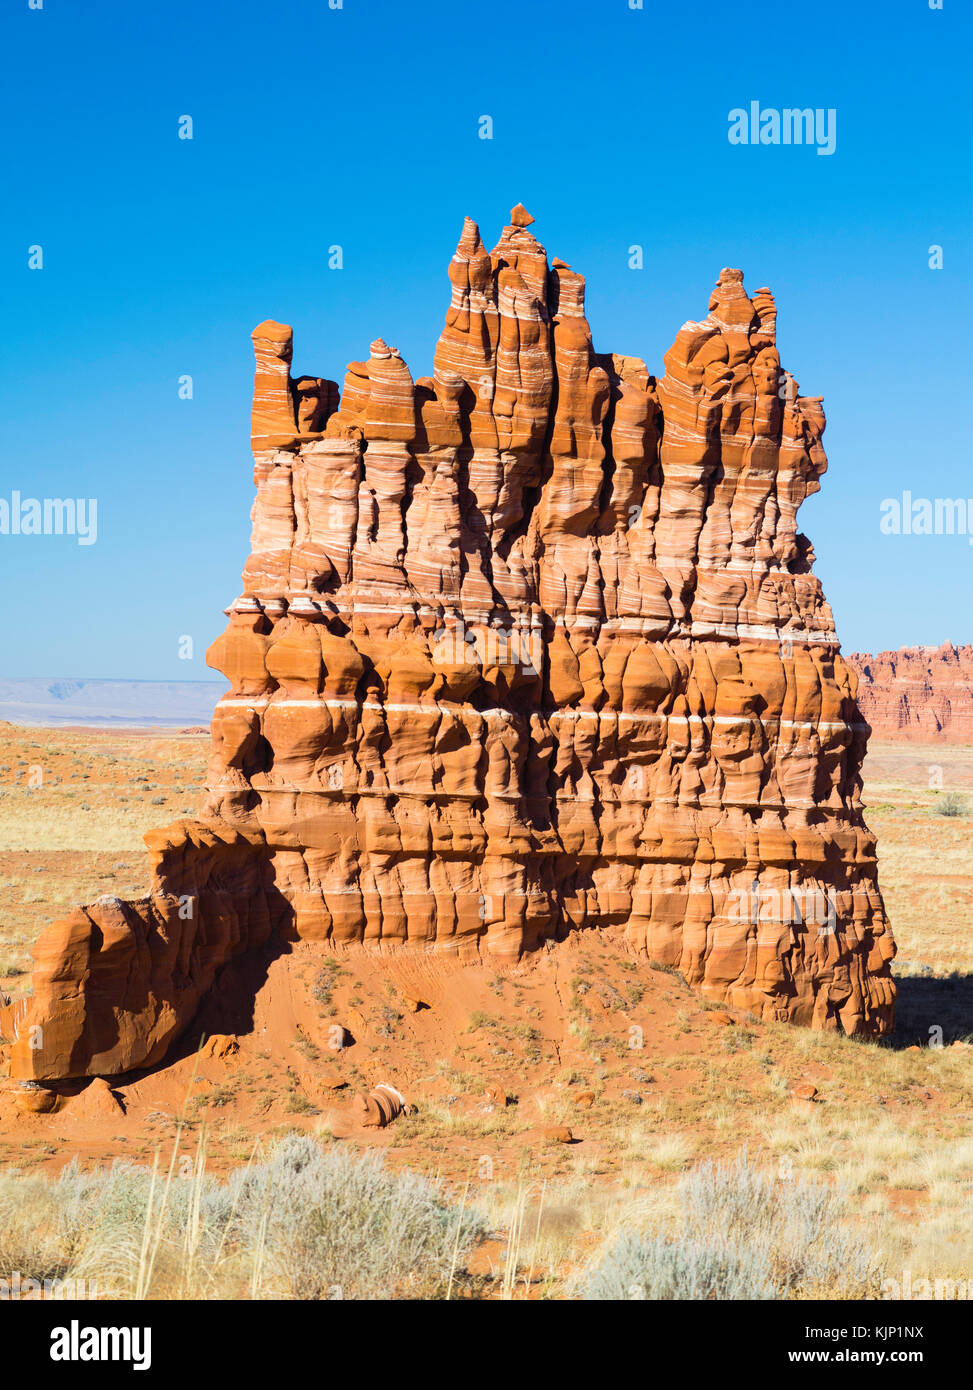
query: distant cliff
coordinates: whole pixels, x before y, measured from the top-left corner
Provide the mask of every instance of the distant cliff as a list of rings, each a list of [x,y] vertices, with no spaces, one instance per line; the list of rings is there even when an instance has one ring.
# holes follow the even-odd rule
[[[860,676],[858,700],[863,715],[877,736],[904,740],[973,743],[973,645],[958,647],[948,642],[939,647],[914,647],[872,655],[857,653],[846,656],[846,661]]]

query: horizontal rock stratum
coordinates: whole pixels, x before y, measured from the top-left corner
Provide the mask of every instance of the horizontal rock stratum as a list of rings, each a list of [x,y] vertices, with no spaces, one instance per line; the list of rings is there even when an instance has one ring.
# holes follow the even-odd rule
[[[200,817],[148,835],[154,873],[150,896],[135,902],[102,897],[48,928],[35,949],[34,991],[13,1052],[13,1076],[41,1080],[121,1072],[161,1060],[231,957],[276,938],[399,950],[488,953],[501,962],[582,929],[613,932],[644,960],[678,969],[703,995],[766,1018],[876,1035],[892,1025],[894,946],[877,881],[874,839],[862,820],[860,770],[868,734],[796,511],[826,470],[821,399],[801,395],[776,353],[774,298],[766,288],[748,297],[740,270],[722,270],[705,318],[682,325],[658,379],[637,356],[596,353],[585,314],[583,278],[539,245],[520,206],[491,252],[468,219],[448,271],[453,293],[431,376],[414,379],[398,351],[381,339],[336,382],[291,374],[292,328],[270,320],[253,330],[256,370],[252,423],[256,494],[244,588],[208,658],[232,686],[215,709],[208,797]]]
[[[941,647],[916,647],[881,652],[876,655],[857,653],[847,656],[848,663],[859,675],[858,695],[861,711],[876,737],[917,742],[973,744],[973,645],[957,646],[947,641]]]

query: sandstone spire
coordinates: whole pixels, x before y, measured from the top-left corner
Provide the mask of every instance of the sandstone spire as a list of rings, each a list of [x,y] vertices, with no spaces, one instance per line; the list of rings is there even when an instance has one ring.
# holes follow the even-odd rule
[[[595,351],[580,273],[546,253],[519,204],[491,253],[468,218],[448,270],[452,294],[431,377],[415,381],[398,351],[380,337],[347,371],[343,391],[321,377],[290,378],[292,329],[268,320],[255,331],[253,540],[241,594],[208,658],[231,685],[215,709],[208,798],[200,816],[147,836],[154,869],[150,895],[134,902],[102,897],[52,925],[37,944],[33,994],[11,1064],[15,1077],[45,1081],[125,1071],[157,1062],[189,1023],[224,963],[272,938],[509,959],[585,927],[622,937],[637,957],[677,968],[702,994],[767,1018],[878,1035],[891,1027],[894,947],[877,881],[875,843],[862,818],[860,771],[868,733],[796,512],[825,472],[823,409],[781,369],[771,291],[748,296],[740,269],[722,270],[704,318],[683,324],[657,378],[640,357]]]

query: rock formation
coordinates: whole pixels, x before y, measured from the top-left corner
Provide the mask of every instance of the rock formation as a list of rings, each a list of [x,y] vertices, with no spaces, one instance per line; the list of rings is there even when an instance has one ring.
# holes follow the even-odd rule
[[[862,714],[877,737],[922,742],[973,743],[973,645],[957,647],[948,642],[939,647],[917,647],[879,653],[875,656],[859,653],[848,656],[846,661],[859,675],[858,699]]]
[[[596,353],[585,314],[583,277],[544,251],[520,206],[491,252],[468,219],[448,270],[453,292],[431,377],[414,378],[397,350],[381,339],[336,382],[291,374],[292,328],[269,320],[253,331],[256,368],[252,423],[256,494],[244,587],[207,659],[231,684],[214,711],[208,797],[200,817],[146,836],[154,861],[150,896],[135,902],[102,897],[50,927],[36,946],[33,998],[13,1050],[12,1075],[39,1081],[140,1068],[162,1059],[230,958],[271,939],[489,955],[502,962],[580,929],[612,931],[645,961],[677,968],[704,995],[769,1019],[879,1034],[891,1026],[893,943],[877,882],[874,839],[862,821],[859,775],[867,733],[796,511],[826,470],[821,399],[803,396],[778,361],[772,293],[746,294],[741,270],[722,270],[704,319],[683,324],[657,378],[637,356]]]
[[[389,1125],[401,1114],[408,1113],[409,1107],[403,1095],[395,1088],[385,1084],[379,1084],[367,1095],[360,1095],[355,1098],[352,1108],[355,1119],[365,1128],[383,1128]]]

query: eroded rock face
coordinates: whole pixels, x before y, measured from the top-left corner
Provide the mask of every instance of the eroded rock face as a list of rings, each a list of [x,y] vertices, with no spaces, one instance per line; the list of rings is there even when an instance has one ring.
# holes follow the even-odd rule
[[[723,270],[703,320],[684,323],[657,379],[640,358],[595,352],[584,310],[584,279],[544,251],[519,206],[492,252],[468,219],[448,271],[453,295],[431,377],[415,380],[397,350],[380,339],[347,371],[343,391],[322,378],[291,378],[292,329],[270,321],[255,330],[253,541],[241,595],[208,659],[231,683],[214,714],[209,793],[200,821],[153,835],[154,892],[144,903],[97,902],[50,928],[39,944],[29,1025],[42,1029],[43,1045],[31,1047],[21,1026],[13,1073],[39,1079],[120,1071],[157,1060],[190,1019],[221,965],[235,953],[277,936],[396,949],[485,952],[503,960],[579,929],[613,929],[647,960],[678,968],[703,994],[767,1018],[877,1034],[891,1026],[893,944],[876,879],[875,842],[862,821],[859,775],[867,733],[796,511],[826,470],[821,399],[803,396],[779,363],[771,292],[747,296],[740,270]]]
[[[902,739],[916,742],[973,743],[973,645],[958,647],[948,642],[938,648],[920,647],[882,652],[874,656],[862,653],[851,654],[846,660],[859,677],[858,700],[862,714],[878,738]]]

